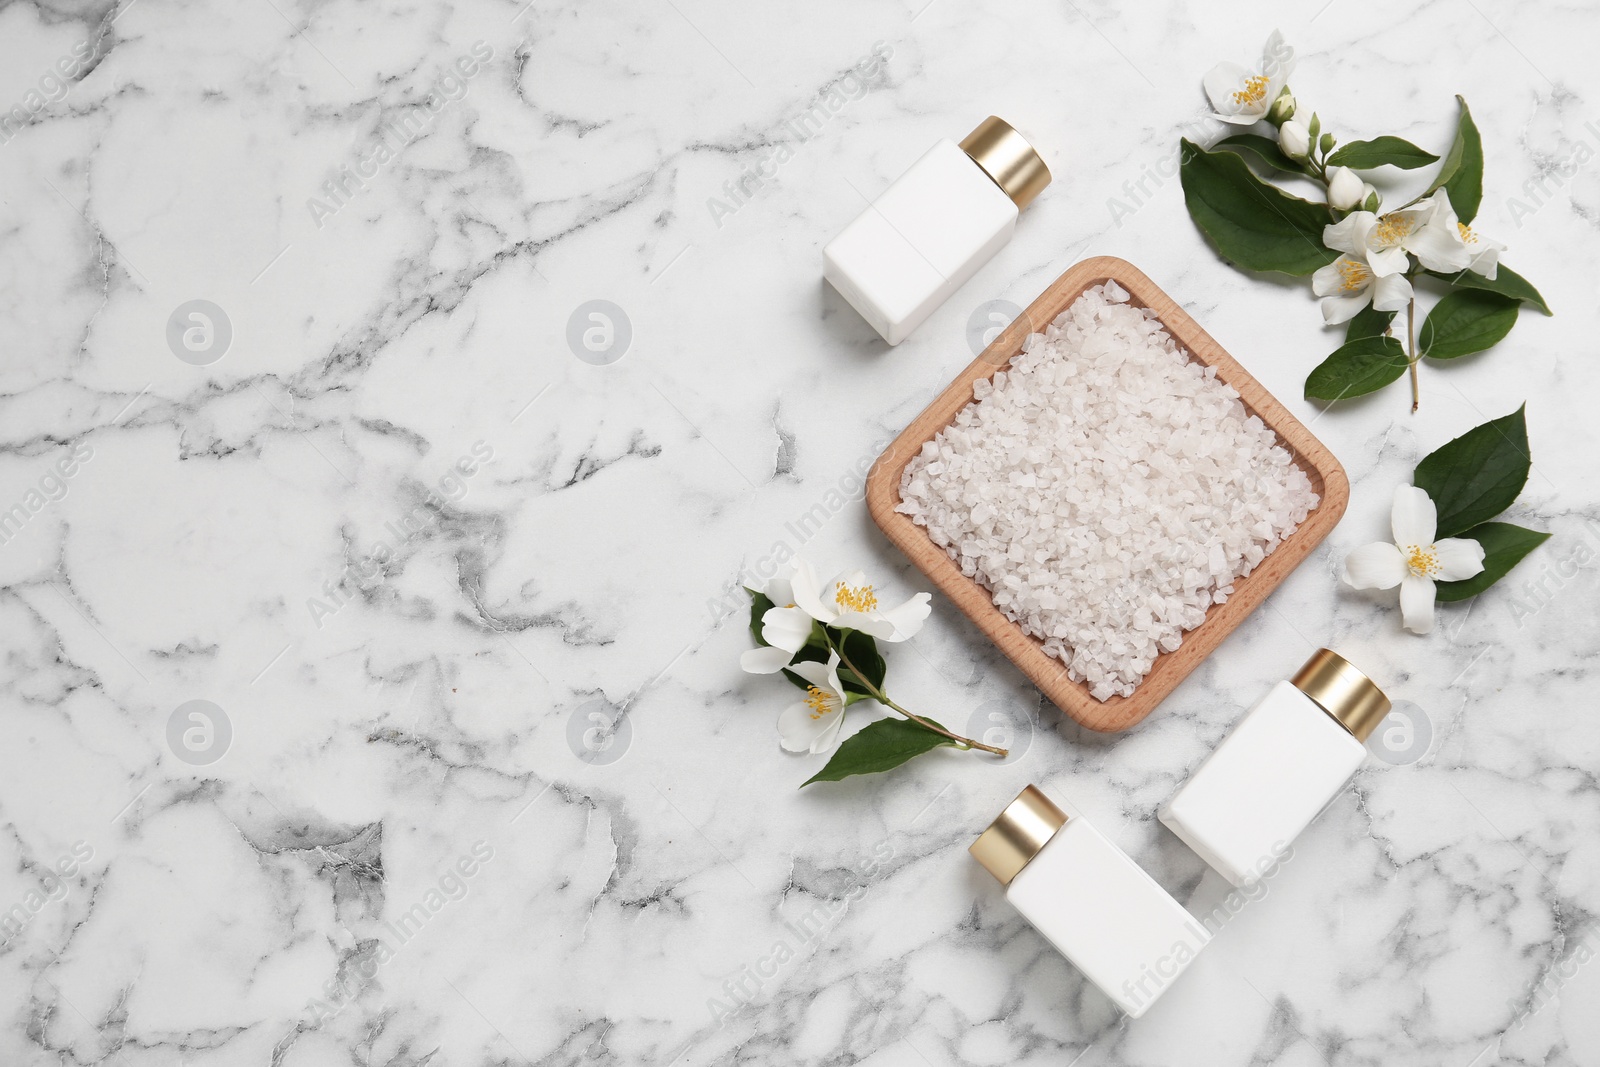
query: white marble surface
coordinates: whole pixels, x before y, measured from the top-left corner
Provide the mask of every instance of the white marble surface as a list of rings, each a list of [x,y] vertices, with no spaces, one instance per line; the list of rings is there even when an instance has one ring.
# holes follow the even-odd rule
[[[1600,949],[1600,724],[1595,720],[1596,554],[1600,542],[1594,330],[1600,119],[1594,12],[1582,3],[1206,5],[1127,10],[1101,0],[1033,7],[896,0],[769,7],[703,0],[608,3],[35,0],[0,6],[0,107],[23,106],[0,148],[0,508],[24,502],[29,518],[0,550],[0,907],[23,909],[0,947],[0,1063],[11,1064],[1284,1064],[1600,1064],[1600,966],[1572,966]],[[774,723],[788,688],[736,671],[748,634],[711,605],[778,542],[911,590],[917,577],[837,488],[967,360],[966,322],[985,300],[1024,302],[1087,254],[1120,254],[1151,274],[1327,441],[1352,474],[1355,499],[1332,540],[1141,727],[1117,738],[1072,729],[946,602],[889,668],[902,700],[959,723],[1001,708],[1037,723],[1022,758],[1002,768],[943,752],[891,776],[796,792],[820,761],[780,753]],[[1297,399],[1304,375],[1334,344],[1305,288],[1247,278],[1216,260],[1187,219],[1177,181],[1151,179],[1202,106],[1198,79],[1217,59],[1249,59],[1276,22],[1300,51],[1295,90],[1346,137],[1392,132],[1442,148],[1462,92],[1474,108],[1491,161],[1482,222],[1559,313],[1527,317],[1495,352],[1425,374],[1422,412],[1409,415],[1401,387],[1324,415]],[[1152,814],[1243,707],[1325,641],[1343,650],[1427,716],[1432,744],[1409,766],[1373,761],[1151,1014],[1130,1025],[1020,921],[964,851],[972,835],[1030,780],[1084,812],[1198,914],[1221,902],[1224,889]],[[888,351],[819,279],[820,246],[918,153],[994,111],[1042,145],[1057,176],[1008,247],[906,344]],[[1556,535],[1502,590],[1455,608],[1428,639],[1402,634],[1392,603],[1335,586],[1338,556],[1382,534],[1390,491],[1424,451],[1527,400],[1537,467],[1517,513]],[[460,58],[468,70],[347,204],[307,202],[374,149]],[[568,350],[568,317],[594,298],[625,308],[633,338],[621,361],[594,367]],[[195,298],[225,310],[232,345],[207,367],[178,360],[166,341],[168,316]],[[169,738],[169,721],[190,700],[213,701],[232,729],[209,765]],[[792,149],[759,196],[716,219],[706,203],[782,144]],[[720,1023],[709,1006],[784,940],[795,953]],[[578,759],[590,713],[622,708],[627,726],[602,762]],[[841,107],[802,145],[782,125],[836,84]],[[384,542],[389,560],[342,603],[322,592]],[[839,79],[879,43],[889,56],[867,84]],[[1523,581],[1544,575],[1548,605],[1518,618]],[[1580,165],[1536,197],[1522,186],[1569,160]],[[830,517],[801,538],[791,524],[818,504]],[[60,59],[74,76],[29,98]],[[819,906],[816,936],[793,932]]]

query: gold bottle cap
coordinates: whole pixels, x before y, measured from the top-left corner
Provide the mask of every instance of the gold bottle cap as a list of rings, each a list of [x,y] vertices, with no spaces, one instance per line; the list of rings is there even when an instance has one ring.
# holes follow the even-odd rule
[[[1321,707],[1360,741],[1364,743],[1391,709],[1391,700],[1362,672],[1336,653],[1324,648],[1315,653],[1291,680],[1292,684]]]
[[[1035,787],[1029,784],[969,848],[969,852],[1003,885],[1007,885],[1045,845],[1067,820],[1068,816]]]
[[[1042,158],[1022,135],[1002,119],[991,115],[958,144],[1013,201],[1019,210],[1030,204],[1053,179]]]

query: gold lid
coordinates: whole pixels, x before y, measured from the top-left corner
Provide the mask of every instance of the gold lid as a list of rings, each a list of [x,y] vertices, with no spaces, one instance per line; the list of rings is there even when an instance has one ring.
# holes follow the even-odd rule
[[[1025,138],[1006,122],[991,115],[960,142],[960,146],[1013,201],[1019,210],[1026,207],[1051,181],[1051,175],[1043,160]]]
[[[1069,817],[1035,787],[1029,784],[969,848],[969,852],[1003,885],[1007,885],[1045,845]]]
[[[1391,709],[1391,701],[1366,675],[1338,654],[1324,648],[1315,653],[1291,680],[1292,684],[1326,711],[1360,741],[1365,742]]]

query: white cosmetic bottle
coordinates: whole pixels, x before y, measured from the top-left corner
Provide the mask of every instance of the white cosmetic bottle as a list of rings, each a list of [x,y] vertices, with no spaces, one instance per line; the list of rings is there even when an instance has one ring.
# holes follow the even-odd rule
[[[1159,819],[1212,867],[1238,887],[1250,886],[1275,866],[1293,842],[1341,790],[1366,758],[1365,741],[1390,710],[1390,701],[1367,676],[1331,650],[1320,649],[1290,681],[1282,681],[1246,713],[1159,813]]]
[[[1031,784],[1013,801],[968,850],[1005,888],[1005,895],[1014,907],[1091,981],[1131,1017],[1139,1018],[1209,940],[1208,931],[1138,866],[1082,816],[1068,816]]]
[[[824,248],[824,276],[891,345],[898,344],[1010,240],[1019,213],[1052,180],[1046,165],[1030,144],[1005,121],[991,115],[960,143],[941,139]]]

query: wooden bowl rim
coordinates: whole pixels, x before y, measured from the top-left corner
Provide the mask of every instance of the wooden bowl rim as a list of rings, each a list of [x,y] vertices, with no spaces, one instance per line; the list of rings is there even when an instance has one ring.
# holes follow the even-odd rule
[[[888,538],[1068,716],[1089,729],[1104,732],[1124,731],[1142,720],[1190,673],[1326,538],[1348,507],[1349,481],[1341,464],[1323,444],[1166,293],[1137,268],[1121,258],[1102,256],[1084,260],[1067,269],[922,411],[876,460],[867,480],[866,496],[869,513]],[[1069,680],[1064,663],[1044,653],[1040,640],[1027,635],[995,607],[988,591],[972,579],[907,516],[897,511],[901,476],[908,462],[972,400],[972,384],[1007,367],[1035,325],[1047,326],[1089,287],[1111,280],[1127,291],[1135,304],[1154,310],[1165,328],[1196,360],[1216,368],[1217,377],[1238,391],[1247,409],[1258,415],[1306,472],[1322,500],[1302,524],[1247,577],[1237,581],[1226,604],[1212,606],[1200,626],[1186,632],[1179,650],[1161,655],[1133,695],[1097,702],[1084,684]]]

